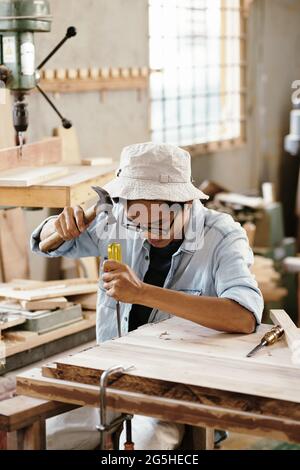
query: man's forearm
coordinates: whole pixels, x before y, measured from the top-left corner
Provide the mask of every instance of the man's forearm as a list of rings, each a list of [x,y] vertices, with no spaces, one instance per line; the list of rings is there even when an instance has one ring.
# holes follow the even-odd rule
[[[242,333],[249,334],[255,332],[256,322],[252,313],[233,300],[220,298],[208,297],[194,296],[179,292],[146,284],[143,284],[142,294],[138,303],[150,307],[158,309],[216,330],[232,333]]]

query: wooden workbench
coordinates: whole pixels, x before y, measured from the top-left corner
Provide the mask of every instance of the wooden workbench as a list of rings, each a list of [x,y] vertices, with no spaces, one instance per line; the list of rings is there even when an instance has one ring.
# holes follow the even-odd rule
[[[24,187],[0,187],[0,206],[48,208],[62,208],[67,206],[80,205],[92,200],[97,197],[91,187],[94,186],[103,186],[114,177],[115,165],[94,167],[76,165],[68,167],[68,173],[67,175],[36,186]]]
[[[107,391],[108,406],[116,411],[155,417],[160,419],[202,427],[224,429],[260,436],[266,436],[285,441],[300,442],[300,369],[292,365],[289,351],[284,340],[274,346],[266,348],[251,359],[245,357],[251,348],[259,342],[262,336],[271,327],[267,325],[260,326],[257,333],[250,335],[231,335],[214,331],[174,317],[161,323],[146,325],[122,338],[106,342],[96,347],[17,377],[17,392],[21,394],[76,405],[99,406],[99,378],[104,370],[114,365],[134,366],[134,369],[121,376],[113,378]]]

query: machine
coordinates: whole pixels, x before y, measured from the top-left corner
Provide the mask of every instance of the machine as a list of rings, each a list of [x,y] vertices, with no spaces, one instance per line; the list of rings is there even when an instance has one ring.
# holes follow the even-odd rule
[[[27,131],[29,123],[28,109],[26,101],[26,95],[30,93],[33,89],[37,88],[48,102],[61,119],[63,127],[67,128],[71,128],[72,124],[68,119],[64,118],[52,101],[39,86],[40,70],[57,51],[69,38],[74,37],[77,33],[75,27],[69,27],[65,36],[41,64],[36,67],[36,63],[34,33],[51,32],[52,17],[50,13],[49,0],[0,0],[0,82],[6,86],[11,91],[14,96],[13,117],[14,126],[18,136],[18,144],[22,147],[24,133]]]

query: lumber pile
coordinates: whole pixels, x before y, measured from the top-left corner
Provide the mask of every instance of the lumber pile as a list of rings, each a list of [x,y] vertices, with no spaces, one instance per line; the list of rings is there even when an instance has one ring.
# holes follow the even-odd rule
[[[49,332],[83,320],[86,317],[82,310],[87,309],[91,311],[96,311],[96,302],[97,282],[93,280],[77,279],[44,282],[28,280],[15,280],[9,283],[4,284],[0,284],[0,332],[4,340],[9,341],[26,341],[33,335],[41,335]]]

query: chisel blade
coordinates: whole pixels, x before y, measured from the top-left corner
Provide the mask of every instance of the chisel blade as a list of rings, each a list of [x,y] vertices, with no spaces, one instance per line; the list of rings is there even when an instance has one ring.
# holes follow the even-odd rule
[[[266,346],[267,346],[267,342],[265,341],[263,341],[252,350],[247,354],[247,357],[252,357],[254,355],[260,350]]]

